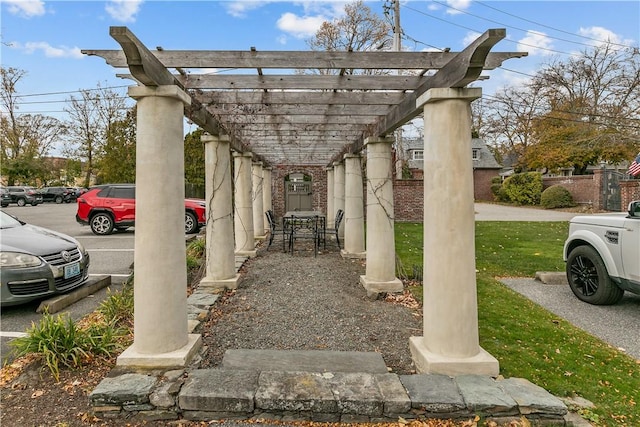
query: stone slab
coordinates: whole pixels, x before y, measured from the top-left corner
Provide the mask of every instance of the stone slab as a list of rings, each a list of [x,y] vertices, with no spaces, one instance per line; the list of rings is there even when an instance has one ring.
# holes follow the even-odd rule
[[[92,405],[97,406],[111,406],[115,405],[119,406],[136,405],[140,405],[149,403],[149,396],[152,390],[158,381],[156,377],[142,374],[127,373],[119,376],[104,378],[98,385],[89,395],[89,399]]]
[[[518,415],[519,413],[516,401],[499,386],[497,382],[492,377],[473,375],[464,375],[455,377],[455,381],[469,410],[475,413],[479,413],[495,415]]]
[[[496,382],[500,387],[515,400],[518,405],[520,413],[524,415],[537,414],[545,413],[543,414],[565,415],[567,412],[567,406],[559,399],[541,387],[534,384],[525,379],[519,378],[510,378]]]
[[[328,413],[337,412],[338,408],[331,389],[320,374],[305,372],[287,372],[265,371],[260,373],[258,388],[255,395],[255,402],[256,408],[264,410],[289,411],[309,411],[317,413]]]
[[[254,370],[201,369],[190,372],[178,396],[179,406],[181,410],[204,412],[228,412],[232,413],[241,412],[248,413],[254,411],[254,398],[258,385],[259,372]]]
[[[328,373],[321,374],[330,387],[337,402],[338,407],[340,414],[347,414],[371,416],[380,416],[383,414],[384,400],[374,376],[369,373],[341,372]]]
[[[465,410],[466,406],[457,384],[452,377],[436,374],[419,374],[415,375],[403,375],[398,377],[406,390],[411,401],[412,407],[416,409],[424,408],[426,411],[434,413],[448,413],[446,414],[458,413]]]
[[[383,398],[384,403],[383,414],[386,415],[394,415],[407,413],[411,408],[411,401],[407,392],[396,374],[375,374],[374,377],[377,383]]]
[[[196,355],[202,344],[201,336],[198,334],[188,334],[187,339],[187,344],[181,348],[171,352],[156,354],[138,353],[133,344],[118,356],[116,361],[116,365],[122,367],[160,368],[166,369],[184,367],[188,365]]]
[[[548,285],[559,285],[564,286],[568,285],[568,284],[565,272],[535,272],[535,280],[536,280]]]
[[[258,350],[238,350],[232,349],[226,351],[223,357],[222,366],[227,369],[255,369],[263,371],[302,372],[347,372],[370,373],[389,373],[381,355],[374,352],[326,351],[302,350],[298,351]]]
[[[42,313],[46,312],[52,314],[59,312],[74,303],[90,295],[95,293],[101,289],[111,285],[111,275],[105,275],[91,278],[90,277],[84,285],[68,293],[50,298],[42,301],[36,311],[38,313]]]
[[[213,306],[219,297],[219,295],[200,291],[198,290],[191,294],[187,299],[187,304],[190,305],[195,306],[201,309],[207,309],[212,306]]]

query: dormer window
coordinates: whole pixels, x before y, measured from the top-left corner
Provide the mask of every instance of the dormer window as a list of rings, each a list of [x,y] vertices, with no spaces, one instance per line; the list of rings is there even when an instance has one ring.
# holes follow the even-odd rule
[[[477,149],[472,149],[472,159],[475,160],[479,160],[480,153],[478,152],[481,150]]]

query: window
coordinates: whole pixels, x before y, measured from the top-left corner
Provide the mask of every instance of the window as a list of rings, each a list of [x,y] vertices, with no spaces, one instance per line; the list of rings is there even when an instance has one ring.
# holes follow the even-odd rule
[[[424,160],[424,150],[413,150],[412,153],[412,160]]]
[[[475,160],[479,160],[480,155],[479,151],[481,150],[477,149],[472,149],[472,159]]]

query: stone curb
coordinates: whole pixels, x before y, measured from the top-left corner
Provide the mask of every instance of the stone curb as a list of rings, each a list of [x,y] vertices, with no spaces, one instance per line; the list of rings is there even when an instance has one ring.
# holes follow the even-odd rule
[[[94,293],[103,288],[111,285],[111,276],[109,275],[89,279],[85,285],[73,291],[66,294],[53,297],[42,301],[36,311],[38,313],[48,312],[50,314],[56,313],[76,302]]]

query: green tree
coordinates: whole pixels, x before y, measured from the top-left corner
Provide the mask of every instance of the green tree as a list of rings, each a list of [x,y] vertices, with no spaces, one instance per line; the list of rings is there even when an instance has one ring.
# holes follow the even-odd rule
[[[103,149],[96,164],[99,171],[97,175],[97,181],[103,183],[134,183],[136,170],[136,108],[134,107],[126,112],[126,116],[123,119],[112,122],[110,126]]]
[[[202,135],[205,132],[201,129],[197,129],[197,130],[186,135],[184,145],[185,171],[185,184],[188,185],[190,184],[202,188],[205,186],[205,169],[204,144],[201,139]]]

